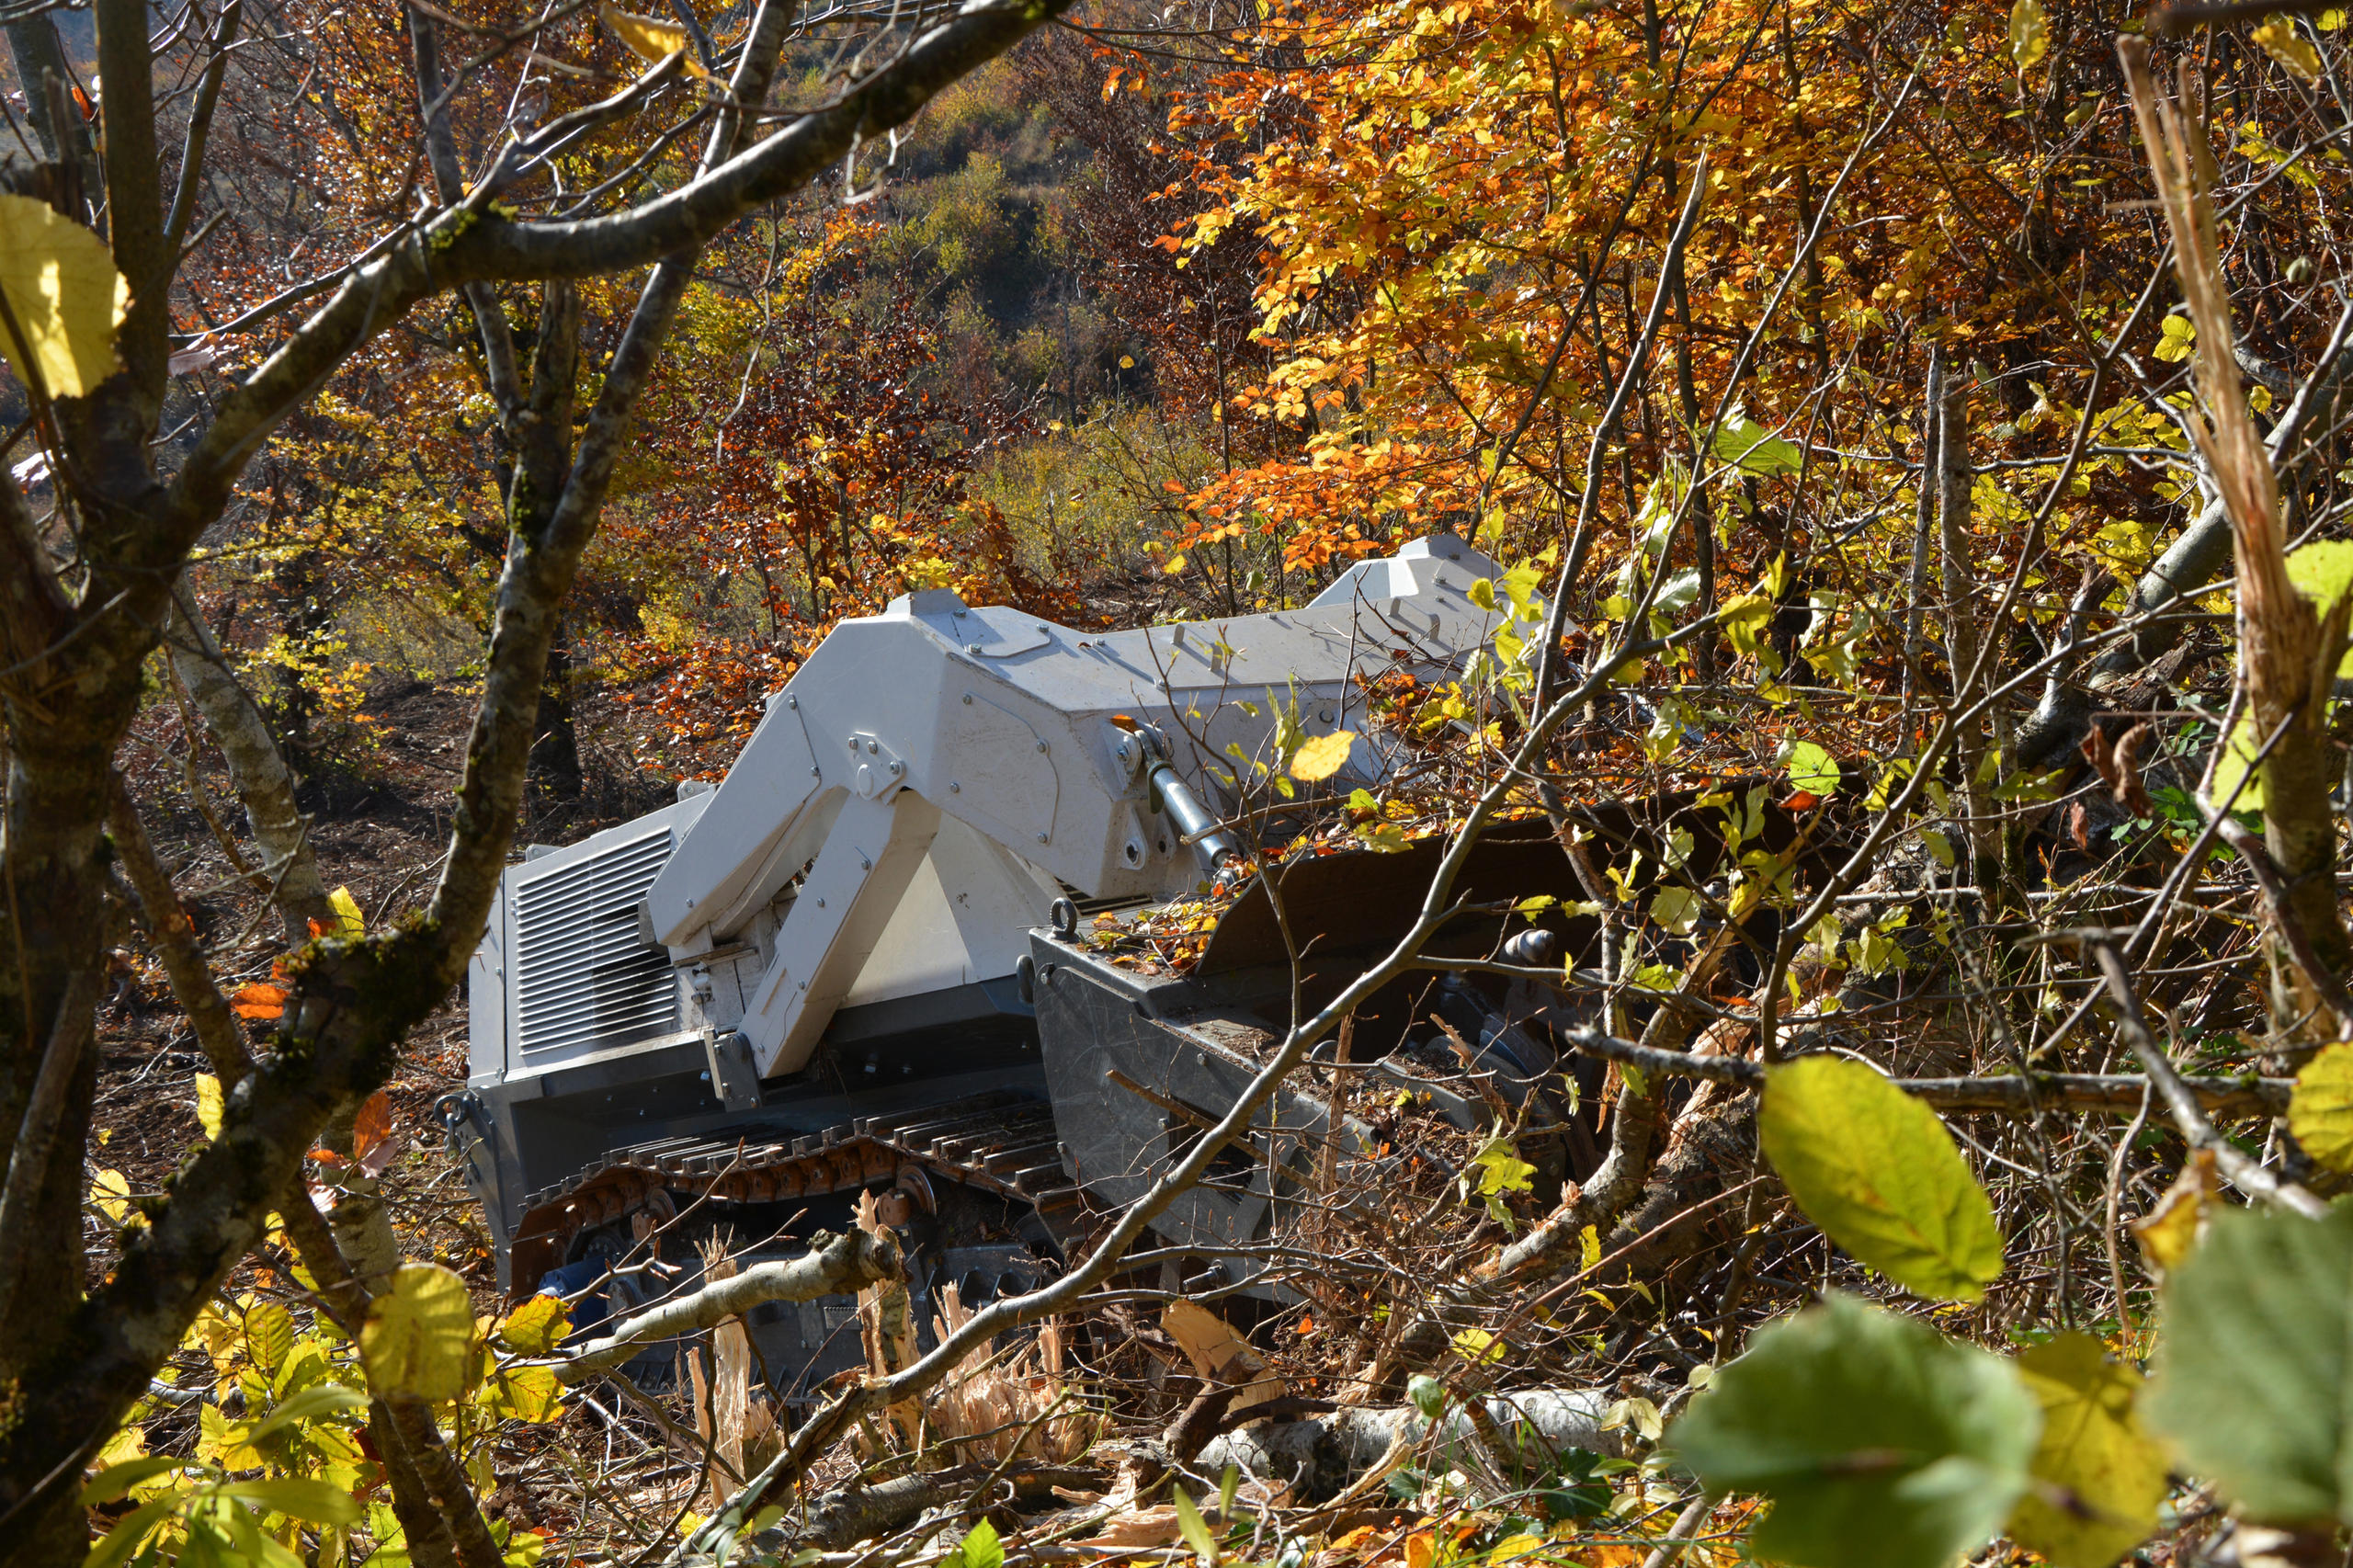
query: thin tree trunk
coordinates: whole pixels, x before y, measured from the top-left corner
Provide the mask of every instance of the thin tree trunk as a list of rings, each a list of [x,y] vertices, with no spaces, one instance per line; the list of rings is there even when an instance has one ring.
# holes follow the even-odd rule
[[[1957,713],[1970,705],[1981,683],[1974,676],[1981,647],[1972,605],[1976,586],[1969,537],[1973,472],[1969,460],[1968,415],[1969,380],[1950,374],[1949,368],[1938,380],[1938,401],[1932,406],[1938,428],[1935,476],[1938,543],[1946,622],[1946,641],[1952,704]],[[2000,887],[2002,831],[1985,771],[1989,756],[1981,724],[1957,721],[1956,746],[1972,858],[1972,873],[1990,912]]]
[[[294,778],[272,736],[267,716],[235,677],[202,618],[186,582],[176,590],[166,642],[175,672],[192,698],[222,750],[233,786],[243,804],[291,948],[310,940],[313,923],[332,927],[335,919],[308,833],[309,824],[296,801]]]

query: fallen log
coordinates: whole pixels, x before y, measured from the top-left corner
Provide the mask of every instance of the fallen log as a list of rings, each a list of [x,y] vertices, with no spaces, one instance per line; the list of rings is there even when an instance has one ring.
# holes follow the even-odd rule
[[[1335,1497],[1374,1470],[1397,1449],[1429,1444],[1434,1469],[1483,1463],[1481,1441],[1516,1444],[1521,1454],[1547,1461],[1573,1448],[1611,1457],[1625,1457],[1620,1433],[1601,1425],[1616,1397],[1602,1390],[1537,1390],[1484,1396],[1485,1424],[1477,1423],[1459,1403],[1449,1406],[1434,1425],[1414,1405],[1346,1408],[1299,1419],[1257,1422],[1213,1439],[1200,1450],[1199,1470],[1219,1474],[1229,1463],[1255,1478],[1290,1483],[1297,1500],[1316,1503]],[[1483,1440],[1476,1428],[1490,1426]]]
[[[789,1520],[758,1537],[753,1544],[762,1549],[837,1551],[900,1530],[931,1509],[961,1503],[986,1482],[1011,1487],[1011,1503],[1034,1508],[1054,1500],[1054,1488],[1091,1492],[1108,1484],[1108,1473],[1097,1468],[1023,1464],[1006,1467],[983,1462],[904,1475],[870,1485],[847,1485],[819,1495],[798,1520]],[[991,1496],[972,1499],[983,1508],[1008,1500],[995,1486]]]

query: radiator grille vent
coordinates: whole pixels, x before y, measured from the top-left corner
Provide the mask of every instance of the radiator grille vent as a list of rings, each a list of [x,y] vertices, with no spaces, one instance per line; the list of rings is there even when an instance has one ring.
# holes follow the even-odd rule
[[[666,949],[641,942],[635,907],[669,857],[673,839],[666,826],[559,871],[529,881],[516,891],[517,1032],[524,1052],[621,1045],[676,1028],[676,985]]]

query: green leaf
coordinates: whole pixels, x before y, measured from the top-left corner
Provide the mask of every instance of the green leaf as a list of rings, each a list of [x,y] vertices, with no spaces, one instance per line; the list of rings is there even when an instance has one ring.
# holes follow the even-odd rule
[[[22,380],[43,390],[51,398],[84,397],[119,368],[114,337],[126,311],[130,286],[115,267],[107,246],[91,230],[59,214],[45,202],[17,195],[0,195],[0,286],[17,330],[0,329],[0,352]]]
[[[1494,583],[1487,579],[1480,579],[1472,583],[1466,595],[1472,604],[1483,610],[1493,612],[1497,608],[1497,602]]]
[[[434,1402],[455,1399],[464,1392],[474,1323],[463,1279],[453,1271],[438,1265],[405,1264],[394,1271],[393,1288],[371,1302],[360,1336],[361,1358],[370,1388],[380,1395],[406,1395]]]
[[[1219,1554],[1216,1542],[1194,1503],[1180,1486],[1171,1490],[1171,1499],[1177,1516],[1180,1531],[1206,1568],[1210,1568],[1218,1562]]]
[[[2038,1486],[2022,1498],[2007,1527],[2012,1538],[2058,1568],[2108,1568],[2150,1536],[2168,1488],[2166,1458],[2142,1428],[2133,1411],[2142,1379],[2133,1369],[2109,1361],[2099,1341],[2072,1331],[2019,1354],[2018,1369],[2043,1411],[2043,1429],[2030,1469]]]
[[[1435,1423],[1443,1412],[1447,1399],[1445,1388],[1440,1380],[1425,1373],[1415,1373],[1409,1378],[1408,1386],[1409,1400],[1427,1423]]]
[[[1005,1555],[1001,1540],[992,1523],[984,1517],[977,1521],[962,1539],[956,1550],[942,1560],[940,1568],[1002,1568]]]
[[[1775,612],[1775,602],[1767,595],[1750,593],[1735,596],[1724,601],[1718,610],[1718,624],[1738,656],[1756,656],[1763,647],[1763,636]]]
[[[2262,779],[2255,766],[2262,748],[2262,737],[2258,736],[2244,711],[2234,722],[2220,757],[2214,763],[2211,798],[2216,809],[2237,812],[2259,811],[2263,804]]]
[[[2028,1484],[2027,1466],[2041,1426],[2035,1402],[2008,1361],[1946,1338],[1923,1324],[1835,1292],[1820,1304],[1759,1332],[1746,1354],[1721,1368],[1668,1434],[1669,1443],[1711,1491],[1762,1493],[1774,1506],[1756,1529],[1752,1549],[1761,1557],[1806,1568],[1944,1568],[1990,1540]]]
[[[2324,613],[2353,589],[2353,541],[2331,540],[2312,542],[2294,551],[2286,557],[2286,568],[2290,584]],[[2337,674],[2340,678],[2353,677],[2353,652],[2348,652],[2339,663]]]
[[[1835,793],[1839,787],[1842,776],[1836,762],[1824,748],[1812,742],[1799,742],[1790,749],[1787,766],[1792,785],[1799,790],[1824,796]]]
[[[363,1507],[350,1493],[324,1481],[290,1478],[233,1483],[219,1488],[222,1494],[256,1503],[272,1512],[315,1524],[342,1527],[358,1524],[366,1514]]]
[[[80,1504],[85,1507],[94,1507],[116,1501],[127,1494],[131,1488],[159,1474],[188,1467],[190,1461],[183,1458],[150,1455],[107,1467],[85,1483]]]
[[[2353,1330],[2353,1207],[2339,1203],[2324,1219],[2311,1220],[2285,1211],[2215,1208],[2204,1240],[2168,1274],[2162,1297],[2165,1331],[2141,1412],[2151,1428],[2174,1444],[2183,1467],[2212,1481],[2247,1516],[2268,1523],[2298,1524],[2353,1517],[2353,1442],[2348,1442],[2348,1402],[2353,1402],[2347,1340]]]
[[[1499,1136],[1490,1139],[1473,1157],[1472,1163],[1478,1172],[1477,1190],[1482,1197],[1494,1197],[1529,1190],[1536,1169],[1533,1165],[1518,1157],[1512,1142]]]
[[[1802,1210],[1847,1253],[1915,1293],[1939,1300],[1975,1301],[2003,1269],[2003,1241],[1986,1195],[1936,1112],[1860,1062],[1818,1054],[1769,1070],[1759,1120],[1761,1144]]]
[[[1717,460],[1760,478],[1797,473],[1803,466],[1803,453],[1795,444],[1772,435],[1736,409],[1718,426],[1712,448]]]
[[[328,1414],[366,1407],[367,1396],[355,1389],[336,1384],[323,1384],[306,1390],[281,1403],[246,1436],[246,1442],[255,1443],[290,1424],[314,1420]]]
[[[85,1560],[84,1568],[115,1568],[131,1554],[146,1536],[180,1500],[178,1496],[165,1496],[143,1504],[118,1521],[101,1540],[93,1546]]]
[[[1658,891],[1651,901],[1650,915],[1653,921],[1665,931],[1676,935],[1687,935],[1693,929],[1702,910],[1699,897],[1688,889],[1670,887]]]

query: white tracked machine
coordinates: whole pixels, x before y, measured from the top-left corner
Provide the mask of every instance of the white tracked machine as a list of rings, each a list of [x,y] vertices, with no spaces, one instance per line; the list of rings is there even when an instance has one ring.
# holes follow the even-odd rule
[[[1262,888],[1231,903],[1191,973],[1150,977],[1102,960],[1076,938],[1079,914],[1193,895],[1231,863],[1234,757],[1263,758],[1286,706],[1313,735],[1347,728],[1370,738],[1364,682],[1402,667],[1427,680],[1456,674],[1495,625],[1470,591],[1498,568],[1456,539],[1438,534],[1350,569],[1306,608],[1208,623],[1090,634],[930,590],[836,628],[779,693],[722,785],[683,788],[677,803],[564,848],[534,847],[510,869],[471,974],[471,1076],[439,1111],[496,1239],[502,1282],[515,1292],[587,1290],[659,1224],[671,1265],[694,1266],[672,1234],[722,1229],[757,1252],[797,1253],[815,1228],[843,1229],[860,1190],[876,1190],[903,1223],[919,1324],[930,1322],[929,1293],[952,1280],[968,1304],[1035,1283],[1098,1213],[1131,1198],[1227,1108],[1290,1020],[1291,969]],[[1286,876],[1282,902],[1305,956],[1310,1003],[1345,983],[1412,917],[1432,858],[1415,853],[1326,857]],[[1305,1084],[1159,1224],[1165,1241],[1209,1255],[1269,1236],[1330,1113]],[[1544,1028],[1495,988],[1420,974],[1358,1014],[1356,1061],[1436,1040],[1438,1018],[1517,1094],[1554,1062]],[[850,1301],[761,1308],[750,1324],[772,1381],[790,1393],[860,1358]],[[1576,893],[1564,857],[1538,835],[1483,846],[1465,889],[1475,900]],[[1358,738],[1336,786],[1378,785],[1396,762],[1376,739]],[[655,1288],[642,1271],[613,1278],[574,1317],[625,1310]],[[1492,953],[1504,922],[1486,916],[1449,930],[1449,951]],[[1259,1266],[1230,1252],[1222,1267],[1245,1281]],[[1559,925],[1529,954],[1585,934]]]

